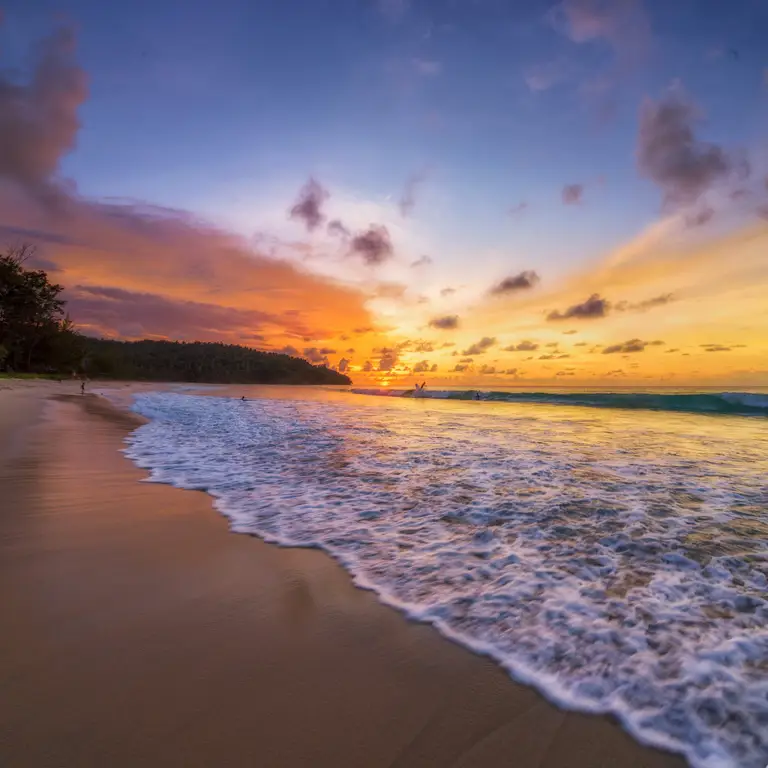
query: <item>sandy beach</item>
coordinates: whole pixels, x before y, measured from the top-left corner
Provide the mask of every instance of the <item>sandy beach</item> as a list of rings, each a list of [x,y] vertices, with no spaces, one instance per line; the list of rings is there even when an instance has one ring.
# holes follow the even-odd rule
[[[494,663],[442,638],[433,628],[412,623],[353,584],[341,567],[320,551],[278,548],[248,536],[231,534],[205,494],[140,482],[146,475],[119,453],[124,437],[139,421],[94,395],[78,396],[76,382],[0,382],[0,548],[0,609],[4,618],[0,641],[0,763],[4,766],[282,766],[402,768],[421,766],[546,768],[615,766],[659,768],[685,765],[681,758],[637,745],[612,719],[560,711],[530,688],[515,683]]]

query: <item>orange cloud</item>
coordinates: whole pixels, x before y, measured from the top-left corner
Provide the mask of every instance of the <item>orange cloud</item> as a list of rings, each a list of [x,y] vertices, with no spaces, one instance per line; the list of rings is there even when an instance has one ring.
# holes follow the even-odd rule
[[[68,287],[73,321],[85,323],[90,331],[133,338],[144,333],[162,337],[189,338],[193,328],[200,339],[214,338],[247,341],[255,333],[264,336],[263,347],[281,346],[293,339],[316,340],[333,338],[355,327],[374,326],[364,293],[306,271],[284,260],[266,257],[250,249],[242,239],[195,220],[189,214],[146,206],[105,204],[67,197],[65,211],[52,211],[6,189],[0,189],[0,235],[6,240],[36,242],[49,269],[53,267],[56,280]]]

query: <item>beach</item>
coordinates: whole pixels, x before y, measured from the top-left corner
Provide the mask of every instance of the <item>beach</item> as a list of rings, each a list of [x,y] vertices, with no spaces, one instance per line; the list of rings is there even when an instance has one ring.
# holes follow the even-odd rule
[[[147,475],[118,452],[139,419],[93,395],[75,395],[75,383],[6,383],[0,392],[2,513],[0,520],[0,600],[5,629],[0,634],[0,764],[11,766],[397,766],[584,766],[682,767],[683,758],[639,745],[610,718],[565,712],[528,687],[516,683],[493,662],[446,639],[430,626],[414,623],[356,586],[340,566],[320,550],[279,548],[251,536],[233,535],[205,493],[140,482]]]

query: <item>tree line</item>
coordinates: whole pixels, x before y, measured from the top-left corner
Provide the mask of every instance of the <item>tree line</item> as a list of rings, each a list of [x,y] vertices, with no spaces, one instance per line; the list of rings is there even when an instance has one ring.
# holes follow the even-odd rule
[[[325,366],[315,366],[302,359],[283,354],[255,350],[244,346],[220,343],[144,340],[132,342],[93,338],[80,334],[66,313],[66,303],[61,297],[63,286],[50,282],[44,270],[26,268],[26,264],[34,254],[34,247],[23,245],[0,254],[0,370],[10,373],[44,373],[68,376],[83,375],[117,379],[222,383],[317,384],[351,384],[348,377]]]

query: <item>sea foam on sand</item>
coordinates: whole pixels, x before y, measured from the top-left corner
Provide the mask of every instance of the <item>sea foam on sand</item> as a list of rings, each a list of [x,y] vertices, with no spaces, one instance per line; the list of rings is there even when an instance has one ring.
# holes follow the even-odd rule
[[[262,399],[250,402],[173,393],[138,394],[134,409],[151,420],[131,435],[126,453],[156,481],[209,492],[234,531],[258,535],[280,545],[321,547],[340,561],[359,585],[372,589],[384,600],[465,645],[496,658],[515,678],[532,684],[563,706],[591,712],[613,712],[640,741],[682,752],[695,767],[764,768],[768,760],[768,437],[762,419],[568,409],[531,404],[473,408],[471,403],[396,399],[369,406],[350,396],[349,403]]]

